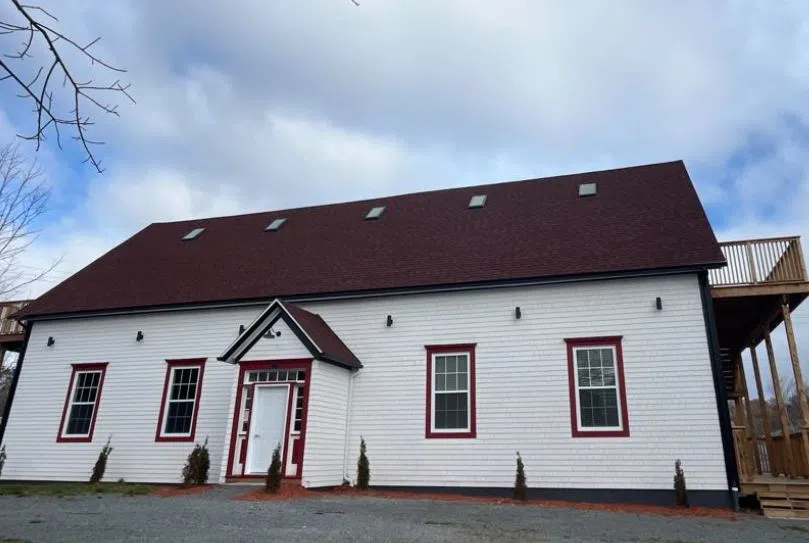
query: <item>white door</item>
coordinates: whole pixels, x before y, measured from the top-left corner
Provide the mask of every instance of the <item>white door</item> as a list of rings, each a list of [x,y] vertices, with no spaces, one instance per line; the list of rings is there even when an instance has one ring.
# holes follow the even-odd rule
[[[255,385],[252,405],[247,456],[245,470],[246,474],[262,474],[267,473],[274,448],[279,445],[283,454],[286,429],[287,408],[289,389],[289,385]]]

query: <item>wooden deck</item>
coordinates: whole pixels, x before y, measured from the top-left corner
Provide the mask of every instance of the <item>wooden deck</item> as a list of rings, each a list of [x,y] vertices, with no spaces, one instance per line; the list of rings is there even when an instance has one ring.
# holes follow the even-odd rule
[[[23,346],[25,334],[25,328],[18,322],[10,317],[15,313],[30,303],[30,300],[19,300],[17,301],[0,302],[0,350],[3,354],[7,351],[11,351],[20,352]]]
[[[720,244],[728,265],[709,273],[725,388],[728,400],[734,403],[731,430],[741,495],[756,495],[765,515],[774,518],[809,518],[809,404],[802,388],[798,388],[797,394],[801,417],[797,428],[787,419],[784,394],[781,388],[778,365],[770,333],[782,324],[786,333],[793,378],[797,382],[804,382],[801,370],[791,313],[809,296],[809,279],[799,236],[735,241]],[[767,399],[779,420],[775,427],[771,423],[769,414],[762,417],[763,436],[758,433],[750,398],[742,353],[749,350],[759,405],[765,397],[764,390],[774,390],[774,401]],[[757,348],[761,343],[765,343],[766,359],[771,381],[766,384],[762,378]]]

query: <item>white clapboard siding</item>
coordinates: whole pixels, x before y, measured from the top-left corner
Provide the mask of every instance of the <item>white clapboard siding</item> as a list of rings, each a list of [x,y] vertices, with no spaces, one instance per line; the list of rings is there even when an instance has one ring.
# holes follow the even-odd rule
[[[348,410],[350,372],[345,369],[319,361],[314,361],[312,365],[303,466],[302,485],[308,488],[335,486],[342,484],[344,476],[345,435]]]
[[[517,450],[524,458],[529,486],[548,487],[670,489],[676,459],[682,459],[690,489],[726,489],[724,460],[703,315],[697,276],[673,276],[455,293],[311,304],[306,308],[321,314],[364,364],[353,384],[347,471],[354,479],[361,435],[367,443],[372,485],[487,486],[513,486]],[[622,335],[631,438],[571,438],[571,431],[565,338]],[[425,439],[426,344],[476,343],[477,439]],[[655,297],[662,297],[663,311],[656,310]],[[385,328],[386,315],[393,317],[393,327]],[[522,319],[515,319],[516,306],[521,307]]]
[[[2,475],[4,479],[57,480],[84,480],[88,478],[99,451],[108,437],[112,437],[113,451],[109,459],[106,480],[178,482],[185,460],[194,443],[154,442],[166,370],[165,359],[206,358],[199,414],[196,429],[196,440],[201,442],[208,438],[211,461],[210,482],[224,481],[225,455],[230,433],[238,368],[215,359],[237,336],[240,324],[249,324],[264,308],[257,306],[238,309],[202,310],[39,322],[34,324],[4,440],[9,455]],[[92,443],[57,443],[56,439],[73,363],[108,362]],[[282,332],[280,337],[260,340],[246,356],[244,360],[304,358],[310,355],[282,321],[274,329]],[[56,342],[51,348],[45,344],[50,335]],[[137,343],[135,337],[140,329],[145,338]]]
[[[682,459],[691,489],[725,489],[726,483],[717,411],[698,284],[695,274],[436,294],[407,295],[303,304],[309,310],[320,314],[364,364],[352,381],[348,448],[344,442],[350,372],[318,361],[312,371],[302,483],[310,487],[341,483],[344,473],[354,478],[360,435],[367,440],[372,485],[507,487],[513,485],[516,451],[524,457],[529,487],[670,489],[675,460]],[[240,324],[249,324],[264,307],[179,312],[43,322],[35,324],[5,438],[8,454],[3,479],[86,479],[105,438],[112,433],[114,450],[108,468],[108,480],[176,481],[192,444],[153,443],[167,358],[207,357],[197,438],[210,437],[212,481],[222,480],[235,391],[235,368],[214,360],[234,339]],[[571,438],[565,338],[622,335],[631,438]],[[425,439],[426,344],[476,343],[477,439]],[[94,440],[91,444],[55,443],[72,362],[109,361]],[[279,323],[281,338],[262,340],[245,359],[294,358],[308,356],[292,333]],[[136,330],[144,330],[144,342],[135,343]],[[51,349],[44,344],[51,334],[57,342]],[[655,297],[662,297],[663,311],[655,309]],[[386,315],[393,317],[393,327],[385,327]],[[514,318],[519,305],[523,318]]]

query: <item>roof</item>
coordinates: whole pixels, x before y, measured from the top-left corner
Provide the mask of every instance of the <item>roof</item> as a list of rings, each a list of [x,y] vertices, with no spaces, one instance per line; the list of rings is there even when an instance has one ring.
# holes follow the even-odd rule
[[[237,338],[217,359],[233,363],[238,362],[279,319],[283,320],[314,358],[350,369],[358,369],[362,367],[361,362],[319,315],[310,312],[294,304],[276,298],[268,306]]]
[[[604,171],[425,192],[347,203],[150,225],[37,299],[18,314],[22,318],[196,304],[270,300],[277,297],[301,297],[494,282],[632,271],[723,265],[722,253],[682,161]],[[580,183],[598,183],[597,196],[578,197]],[[483,208],[468,209],[469,199],[478,193],[488,196]],[[379,205],[387,208],[378,220],[364,220],[369,210]],[[192,240],[183,242],[182,237],[200,226],[206,230]],[[287,218],[277,231],[264,231],[275,218]]]

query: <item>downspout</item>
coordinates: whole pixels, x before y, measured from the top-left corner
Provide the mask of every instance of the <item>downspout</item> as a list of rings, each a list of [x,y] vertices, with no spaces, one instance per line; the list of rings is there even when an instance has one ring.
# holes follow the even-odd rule
[[[727,483],[730,496],[730,503],[735,506],[738,489],[738,470],[734,451],[730,415],[727,397],[722,376],[721,359],[712,297],[710,291],[707,271],[702,271],[699,275],[700,290],[714,383],[725,463]]]
[[[359,373],[359,369],[352,371],[349,381],[347,405],[346,421],[345,425],[343,469],[344,474],[343,477],[344,482],[349,482],[353,487],[354,483],[350,476],[348,466],[349,450],[349,446],[351,426],[352,407],[353,397],[353,384],[354,380]]]
[[[10,389],[2,419],[0,423],[0,444],[2,444],[13,401],[18,382],[20,376],[32,329],[34,324],[33,322],[29,322],[27,325],[22,349],[18,358]]]

